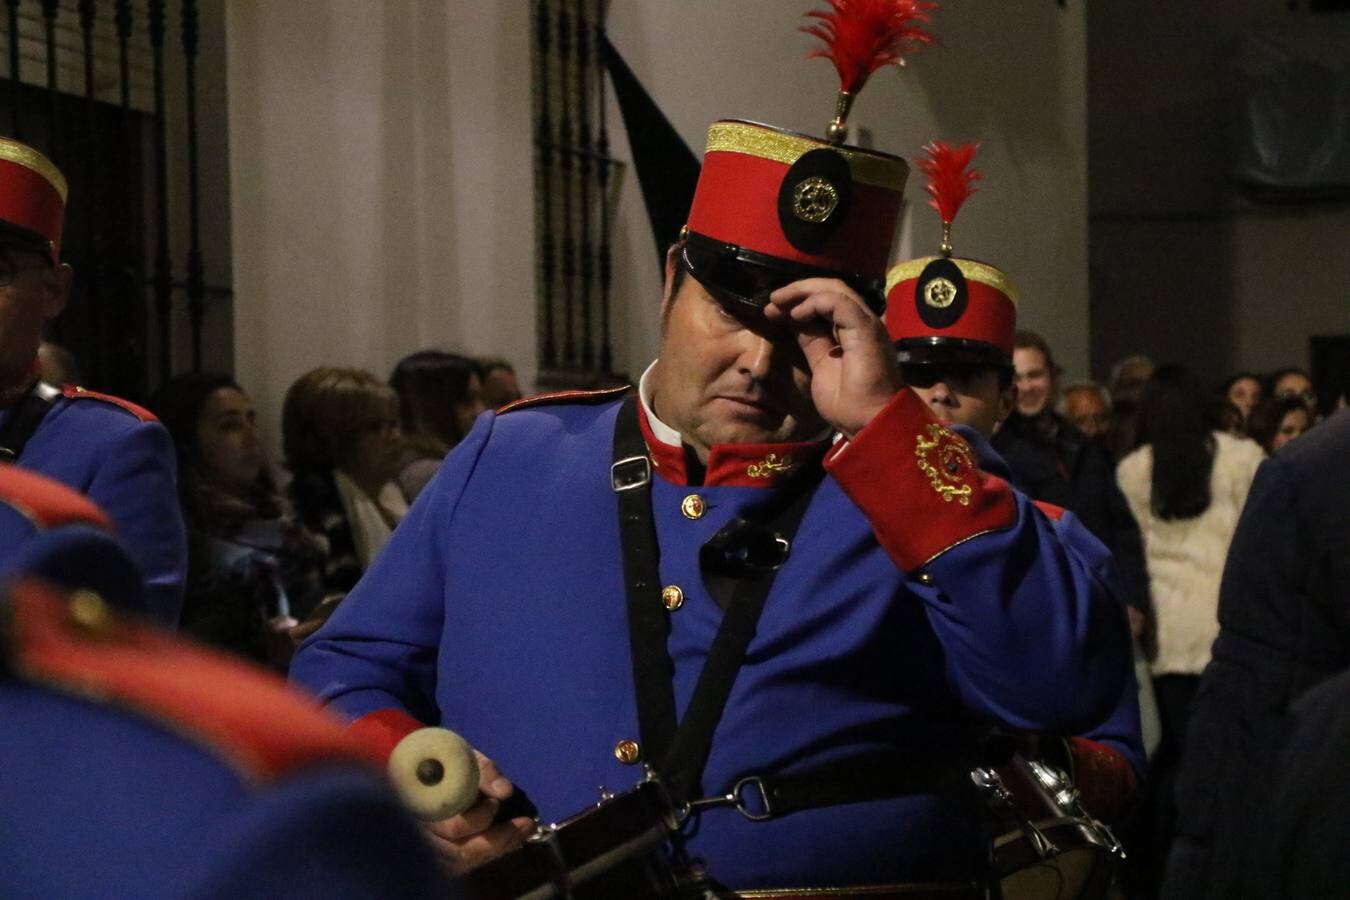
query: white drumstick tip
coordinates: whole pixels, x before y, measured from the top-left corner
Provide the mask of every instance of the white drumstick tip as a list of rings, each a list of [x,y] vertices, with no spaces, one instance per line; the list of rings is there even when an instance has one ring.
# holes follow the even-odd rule
[[[438,821],[461,814],[478,800],[480,772],[476,758],[468,742],[453,732],[443,728],[427,727],[410,733],[399,742],[388,759],[388,773],[392,783],[406,806],[416,817],[424,821]]]

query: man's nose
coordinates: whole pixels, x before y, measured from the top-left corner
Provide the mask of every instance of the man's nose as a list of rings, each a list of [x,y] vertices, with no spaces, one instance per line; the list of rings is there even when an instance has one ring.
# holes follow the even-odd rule
[[[776,343],[765,336],[749,329],[742,331],[744,343],[739,360],[739,368],[753,379],[761,380],[767,377],[772,370],[778,350]]]
[[[932,391],[932,400],[935,404],[942,405],[954,405],[956,394],[944,380],[938,380],[933,384]]]

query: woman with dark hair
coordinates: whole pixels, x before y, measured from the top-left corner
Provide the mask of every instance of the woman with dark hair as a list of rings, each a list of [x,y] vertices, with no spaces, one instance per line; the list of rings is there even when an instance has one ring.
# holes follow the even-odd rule
[[[293,476],[289,491],[301,522],[325,544],[324,585],[328,592],[346,592],[356,583],[408,509],[394,481],[403,447],[399,418],[399,399],[390,387],[373,374],[357,369],[322,367],[303,374],[288,390],[282,407],[283,445],[286,463]]]
[[[196,638],[283,669],[292,645],[285,632],[319,603],[323,592],[320,576],[321,551],[315,539],[295,520],[269,474],[257,442],[253,402],[231,377],[216,373],[181,374],[162,387],[150,404],[172,436],[177,454],[180,498],[189,538],[189,567],[181,624],[182,629]]]
[[[1250,417],[1248,433],[1251,438],[1261,445],[1267,454],[1273,453],[1312,427],[1313,418],[1303,398],[1291,396],[1269,398],[1257,406]]]
[[[1244,431],[1253,409],[1263,400],[1264,388],[1261,378],[1254,373],[1242,371],[1231,375],[1221,386],[1219,393],[1221,402],[1225,401],[1238,410]]]
[[[1155,846],[1135,848],[1137,861],[1151,882],[1160,875],[1174,818],[1171,790],[1179,763],[1190,706],[1219,628],[1217,610],[1220,583],[1230,543],[1252,481],[1264,455],[1257,443],[1211,429],[1212,396],[1198,379],[1182,366],[1169,365],[1158,368],[1145,386],[1139,405],[1138,434],[1141,446],[1118,463],[1117,479],[1142,533],[1150,593],[1155,616],[1157,653],[1151,665],[1163,736],[1152,764],[1150,828]]]
[[[390,385],[399,396],[402,428],[406,443],[397,480],[407,502],[411,503],[437,470],[447,453],[465,437],[485,407],[482,397],[482,382],[477,363],[467,357],[436,350],[426,350],[407,356],[396,365],[390,377]]]

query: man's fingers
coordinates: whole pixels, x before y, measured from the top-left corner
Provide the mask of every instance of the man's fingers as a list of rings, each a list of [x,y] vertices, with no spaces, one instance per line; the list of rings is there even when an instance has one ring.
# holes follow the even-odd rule
[[[449,840],[461,840],[485,831],[490,827],[500,808],[500,801],[484,797],[463,813],[438,823],[434,823],[433,832]]]
[[[480,768],[480,789],[485,795],[501,800],[510,797],[514,790],[513,785],[501,773],[490,759],[476,749],[474,752]]]
[[[532,826],[530,820],[513,819],[509,822],[501,823],[463,840],[449,840],[434,831],[429,832],[434,850],[456,876],[496,858],[522,845]]]

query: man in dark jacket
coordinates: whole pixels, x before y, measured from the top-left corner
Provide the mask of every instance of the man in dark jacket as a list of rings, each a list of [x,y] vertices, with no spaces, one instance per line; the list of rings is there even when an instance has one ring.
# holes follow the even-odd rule
[[[1140,532],[1115,481],[1114,463],[1105,447],[1089,438],[1054,410],[1059,371],[1048,343],[1038,334],[1025,330],[1016,332],[1013,355],[1016,407],[990,441],[1011,469],[1014,485],[1035,499],[1069,509],[1113,552],[1123,594],[1133,610],[1131,623],[1141,623],[1150,607]]]
[[[1350,412],[1343,411],[1282,449],[1259,468],[1230,549],[1219,600],[1220,633],[1194,702],[1185,759],[1178,784],[1178,828],[1162,896],[1188,900],[1266,896],[1262,883],[1270,841],[1270,805],[1278,751],[1291,729],[1290,709],[1307,691],[1350,669],[1350,485],[1344,463],[1350,455]],[[1343,803],[1345,793],[1327,784],[1327,794]]]

